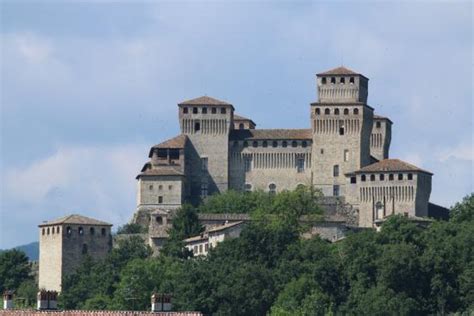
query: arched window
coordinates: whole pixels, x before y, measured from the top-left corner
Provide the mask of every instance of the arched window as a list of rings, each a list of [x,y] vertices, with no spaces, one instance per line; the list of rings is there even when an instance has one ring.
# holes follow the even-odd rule
[[[95,230],[94,227],[91,227],[90,230],[90,235],[94,235],[95,234]]]
[[[244,190],[247,192],[251,192],[252,190],[252,185],[248,183],[247,182],[244,186]]]
[[[293,147],[297,147],[297,142],[296,141],[292,141],[291,146]]]
[[[48,226],[47,231],[47,235],[51,234],[50,233],[50,230]]]
[[[327,83],[327,79],[328,78],[324,77],[322,79],[322,84],[326,84]]]
[[[43,227],[42,231],[42,235],[45,235],[45,229]]]
[[[343,84],[345,83],[345,78],[343,77],[340,78],[340,83]]]
[[[83,227],[79,227],[78,232],[80,236],[81,234],[81,237],[84,233]]]
[[[207,114],[207,107],[203,107],[202,110],[202,112],[203,114]]]
[[[379,180],[382,181],[384,181],[385,177],[384,178],[384,174],[380,174],[379,176]]]
[[[348,115],[349,113],[349,109],[345,108],[344,111],[344,115]]]
[[[324,113],[326,114],[324,115],[329,115],[330,113],[330,109],[328,108],[326,108]]]
[[[275,194],[276,192],[276,185],[274,183],[270,183],[272,184],[269,184],[269,193],[271,194]]]
[[[335,116],[336,115],[339,115],[340,113],[338,108],[337,107],[334,111]]]
[[[155,219],[158,225],[162,225],[163,224],[163,220],[162,216],[156,216],[156,217]]]
[[[248,147],[248,142],[246,141],[244,141],[243,144],[244,147]]]
[[[72,228],[68,226],[67,228],[66,226],[66,234],[67,236],[71,236],[72,234]]]
[[[244,124],[242,123],[239,124],[239,129],[242,130],[244,129]]]
[[[381,128],[381,123],[382,122],[378,121],[376,123],[376,128]]]
[[[409,173],[407,176],[408,181],[409,180],[413,180],[413,174]]]
[[[226,112],[226,108],[221,108],[221,114],[225,114]]]
[[[200,131],[200,123],[199,122],[195,122],[194,126],[194,130],[195,132]]]
[[[339,135],[344,135],[345,133],[345,129],[344,122],[343,120],[339,120]]]
[[[263,141],[262,144],[263,147],[268,147],[268,142],[267,141]]]
[[[211,108],[211,113],[214,114],[218,113],[217,112],[217,109],[214,107]]]
[[[102,236],[106,236],[106,229],[104,228],[101,229],[101,234]]]
[[[302,142],[302,147],[305,148],[307,147],[307,142],[305,141]]]
[[[336,78],[335,77],[331,77],[331,84],[335,84],[336,82]]]
[[[272,143],[272,147],[277,147],[278,146],[278,142],[277,141],[273,141]]]
[[[334,165],[333,168],[333,175],[334,177],[338,177],[339,175],[339,165]]]
[[[394,175],[393,174],[389,174],[389,181],[393,181],[394,179]]]
[[[355,80],[354,81],[354,77],[350,77],[350,81],[349,79],[350,84],[354,84]]]
[[[358,108],[354,108],[353,113],[354,115],[358,115],[359,113],[359,109]]]
[[[256,148],[257,146],[258,148],[258,142],[257,141],[253,141],[252,146]]]
[[[188,108],[186,107],[183,108],[183,113],[186,114],[188,113]]]
[[[371,174],[373,175],[370,175],[370,181],[375,181],[375,175]]]
[[[403,180],[403,174],[401,173],[399,174],[398,175],[398,180]]]
[[[198,108],[197,107],[193,107],[193,114],[197,114],[198,112]]]
[[[59,225],[56,229],[56,233],[59,234],[60,233],[60,229]]]
[[[366,175],[361,175],[361,181],[364,182],[366,181]]]
[[[282,147],[285,147],[286,149],[287,145],[287,141],[283,141],[282,143]]]
[[[315,113],[316,115],[320,115],[320,108],[316,108],[315,111]]]

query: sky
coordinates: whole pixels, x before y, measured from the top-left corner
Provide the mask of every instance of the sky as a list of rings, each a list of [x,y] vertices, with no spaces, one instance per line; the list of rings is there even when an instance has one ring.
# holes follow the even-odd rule
[[[79,213],[122,226],[132,218],[136,202],[136,175],[147,159],[148,148],[179,133],[177,102],[204,95],[211,96],[233,103],[237,113],[252,118],[259,128],[310,128],[309,103],[316,101],[315,73],[343,65],[370,78],[368,103],[380,115],[388,116],[394,122],[390,156],[405,160],[434,173],[431,202],[449,207],[473,190],[474,151],[473,146],[473,8],[471,2],[382,2],[342,1],[320,2],[194,1],[190,2],[86,1],[0,1],[1,16],[0,33],[0,140],[0,248],[7,248],[38,240],[38,223],[68,214]]]

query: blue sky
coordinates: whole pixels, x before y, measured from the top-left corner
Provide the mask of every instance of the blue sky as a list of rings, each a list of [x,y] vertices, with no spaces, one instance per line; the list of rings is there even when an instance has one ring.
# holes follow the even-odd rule
[[[78,213],[109,221],[116,225],[128,222],[134,212],[136,184],[134,177],[146,160],[148,147],[178,133],[177,102],[206,94],[233,103],[239,114],[249,116],[262,128],[309,128],[309,103],[316,99],[315,74],[342,64],[369,77],[369,104],[381,115],[389,116],[394,121],[391,151],[391,157],[404,159],[434,173],[431,201],[448,207],[473,190],[473,66],[472,53],[473,37],[472,4],[468,2],[268,2],[119,2],[1,1],[1,70],[1,186],[0,249],[37,240],[37,223],[70,213]]]

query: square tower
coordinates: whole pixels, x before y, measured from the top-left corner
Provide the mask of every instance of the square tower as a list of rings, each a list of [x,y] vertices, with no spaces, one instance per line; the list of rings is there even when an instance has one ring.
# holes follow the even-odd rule
[[[63,277],[68,274],[72,273],[81,263],[86,255],[90,256],[93,259],[103,259],[112,248],[111,224],[83,216],[79,215],[71,215],[43,223],[39,225],[39,244],[40,248],[39,259],[39,289],[51,290],[60,292]]]

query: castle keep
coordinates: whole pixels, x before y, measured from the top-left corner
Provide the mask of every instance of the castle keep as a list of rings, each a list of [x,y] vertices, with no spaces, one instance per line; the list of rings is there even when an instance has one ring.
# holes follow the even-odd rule
[[[432,173],[397,159],[389,159],[392,122],[389,118],[374,114],[374,108],[367,104],[369,78],[343,67],[338,68],[317,74],[316,86],[319,100],[310,104],[309,129],[258,129],[251,119],[237,115],[232,104],[206,96],[178,103],[178,109],[181,134],[152,147],[149,152],[149,160],[138,175],[137,211],[154,218],[153,214],[160,213],[149,227],[162,225],[168,211],[175,209],[185,202],[195,202],[209,195],[230,189],[242,191],[261,190],[272,192],[295,189],[299,185],[309,185],[321,190],[325,197],[334,197],[350,205],[358,214],[358,226],[371,227],[378,221],[392,214],[405,214],[412,217],[427,216],[431,186]]]

